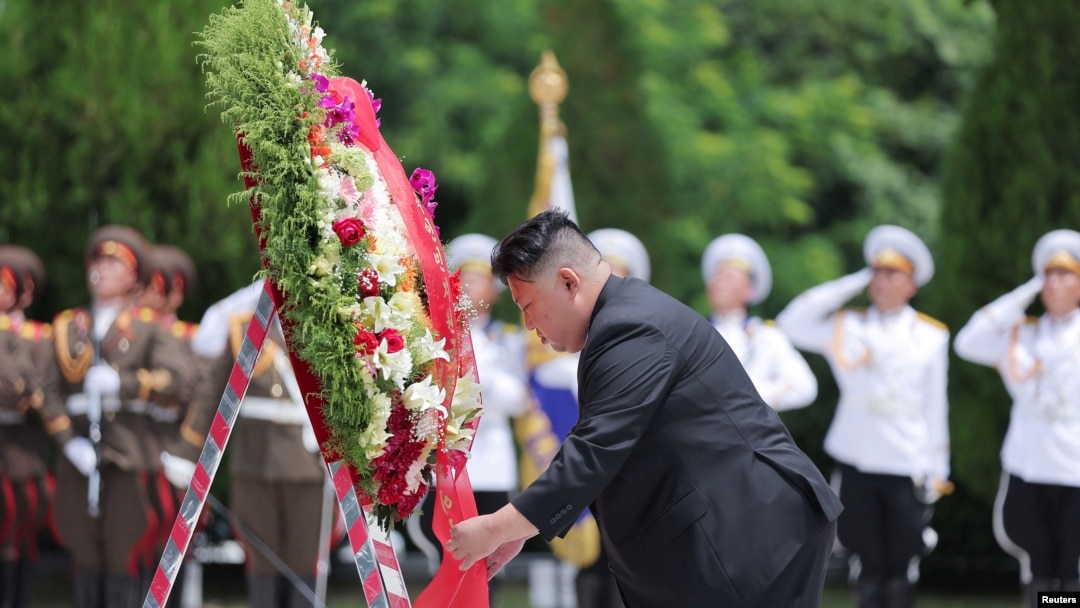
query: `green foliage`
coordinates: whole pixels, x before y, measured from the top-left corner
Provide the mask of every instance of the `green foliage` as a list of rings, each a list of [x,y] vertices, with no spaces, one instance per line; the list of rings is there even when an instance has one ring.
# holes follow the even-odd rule
[[[0,5],[0,79],[10,84],[0,105],[0,239],[29,246],[43,257],[50,277],[47,294],[32,312],[45,318],[63,308],[85,302],[83,252],[86,236],[100,224],[123,223],[138,227],[153,240],[175,244],[190,252],[198,266],[203,290],[185,307],[184,314],[197,318],[211,297],[249,280],[259,263],[245,207],[225,208],[224,196],[235,188],[238,165],[230,133],[221,127],[216,115],[205,113],[205,91],[191,44],[206,15],[220,8],[223,0],[188,0],[182,3],[144,3],[115,0],[85,4],[8,0]]]

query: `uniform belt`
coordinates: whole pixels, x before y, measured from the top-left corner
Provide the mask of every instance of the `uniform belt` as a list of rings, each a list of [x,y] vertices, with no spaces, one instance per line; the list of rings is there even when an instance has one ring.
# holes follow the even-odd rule
[[[66,403],[67,410],[69,415],[87,415],[89,408],[89,396],[85,393],[76,393],[68,397]],[[118,410],[121,402],[117,396],[101,396],[102,411],[109,409]]]
[[[19,411],[0,411],[0,425],[19,425],[25,423],[25,417],[23,413]]]
[[[147,412],[154,421],[166,423],[171,423],[180,420],[181,414],[178,408],[169,408],[160,406],[156,404],[149,404]]]
[[[245,418],[263,420],[281,424],[301,425],[307,420],[306,410],[301,406],[288,399],[278,399],[262,397],[252,397],[248,396],[242,401],[239,411],[239,416]]]

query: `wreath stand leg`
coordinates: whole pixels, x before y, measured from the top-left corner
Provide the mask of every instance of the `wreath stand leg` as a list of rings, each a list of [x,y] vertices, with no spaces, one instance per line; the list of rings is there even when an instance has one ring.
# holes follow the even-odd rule
[[[198,519],[203,509],[239,412],[239,408],[250,383],[251,374],[264,342],[269,324],[276,310],[270,291],[264,290],[260,296],[254,314],[239,352],[198,460],[193,476],[185,494],[142,608],[162,608],[167,601],[188,548]]]
[[[235,362],[212,425],[200,454],[193,477],[182,502],[142,608],[162,608],[166,604],[187,551],[199,517],[208,499],[208,495],[233,429],[257,359],[262,350],[268,327],[276,311],[268,282],[256,306],[255,313]],[[326,463],[334,483],[335,491],[346,525],[357,568],[364,587],[366,601],[371,608],[411,608],[398,561],[388,538],[377,525],[369,526],[370,510],[361,507],[353,485],[355,480],[349,469],[340,462]]]
[[[342,512],[355,562],[363,585],[366,599],[370,608],[411,608],[409,597],[397,558],[388,536],[377,523],[368,505],[361,505],[355,490],[354,478],[350,469],[340,461],[327,463]]]

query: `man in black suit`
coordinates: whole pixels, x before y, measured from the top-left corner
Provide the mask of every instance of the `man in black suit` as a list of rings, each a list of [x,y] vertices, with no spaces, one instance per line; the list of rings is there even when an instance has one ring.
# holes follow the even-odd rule
[[[492,272],[508,283],[514,301],[523,312],[525,326],[558,351],[581,352],[578,372],[580,419],[547,471],[499,512],[461,522],[452,529],[448,549],[464,568],[486,557],[490,576],[520,551],[525,539],[538,533],[549,539],[565,532],[587,505],[596,515],[610,563],[627,607],[696,606],[818,606],[841,504],[813,463],[799,450],[774,411],[764,403],[727,343],[702,316],[642,281],[613,276],[609,265],[563,211],[540,213],[502,240],[492,254]]]

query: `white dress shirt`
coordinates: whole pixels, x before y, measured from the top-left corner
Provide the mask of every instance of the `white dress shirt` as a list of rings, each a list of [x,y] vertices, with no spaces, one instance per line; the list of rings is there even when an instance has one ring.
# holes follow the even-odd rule
[[[948,479],[950,471],[947,408],[948,331],[939,323],[907,306],[886,315],[874,308],[864,311],[839,309],[842,305],[866,287],[873,273],[864,271],[812,288],[791,302],[776,320],[797,348],[822,354],[829,361],[840,391],[840,401],[824,443],[827,454],[864,472],[910,476],[917,479]]]

